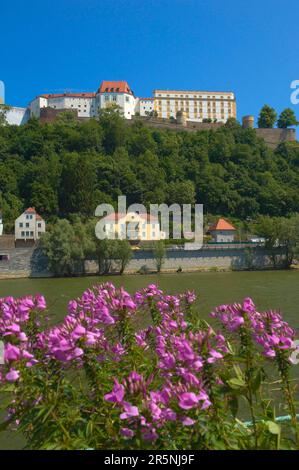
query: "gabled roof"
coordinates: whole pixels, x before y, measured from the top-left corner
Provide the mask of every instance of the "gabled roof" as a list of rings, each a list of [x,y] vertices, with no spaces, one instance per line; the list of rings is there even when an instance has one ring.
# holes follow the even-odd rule
[[[38,97],[47,98],[45,99],[58,98],[64,97],[81,98],[94,98],[96,94],[93,92],[83,92],[79,93],[65,92],[67,93],[51,94],[44,94],[38,95]]]
[[[35,207],[30,207],[28,208],[24,211],[24,214],[35,214],[36,216],[36,220],[41,220],[42,222],[43,218],[36,212]]]
[[[123,213],[111,213],[113,214],[109,214],[101,219],[102,220],[108,221],[117,222],[129,214]],[[152,216],[149,214],[142,214],[136,213],[136,216],[138,216],[144,220],[145,220],[148,222],[157,222],[158,220],[157,218]]]
[[[36,212],[35,207],[31,207],[27,208],[24,212],[26,214],[36,214]]]
[[[133,93],[128,84],[126,81],[102,81],[102,82],[98,91],[98,93],[125,93],[133,95]]]
[[[221,218],[211,227],[210,227],[209,231],[213,231],[217,230],[221,231],[225,230],[234,231],[237,229],[223,218]]]

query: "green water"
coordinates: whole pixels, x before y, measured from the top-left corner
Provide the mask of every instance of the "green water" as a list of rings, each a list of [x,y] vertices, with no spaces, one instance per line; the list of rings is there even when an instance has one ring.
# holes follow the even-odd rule
[[[196,291],[198,298],[197,302],[199,314],[204,318],[209,319],[209,313],[219,304],[239,301],[248,296],[252,297],[259,309],[280,309],[283,313],[286,320],[299,331],[299,271],[249,272],[176,274],[164,275],[93,277],[62,279],[32,279],[0,280],[0,297],[7,296],[21,296],[32,294],[41,293],[45,295],[50,313],[54,322],[65,317],[67,304],[70,299],[80,296],[85,289],[101,282],[111,281],[118,286],[123,286],[131,293],[151,283],[157,283],[164,291],[169,293],[182,292],[189,289]],[[24,444],[22,437],[12,433],[1,433],[0,438],[0,449],[21,449]],[[297,372],[293,371],[297,377]]]
[[[52,279],[30,279],[0,280],[0,297],[9,295],[18,296],[40,293],[44,294],[50,311],[56,321],[62,319],[66,313],[66,307],[69,300],[80,296],[85,289],[101,282],[111,281],[118,286],[122,285],[131,293],[151,283],[157,283],[164,291],[169,293],[182,292],[189,289],[196,291],[198,298],[198,306],[200,315],[206,318],[214,307],[223,303],[239,301],[248,296],[252,297],[259,309],[281,309],[285,317],[295,328],[299,328],[299,270],[290,271],[207,273],[156,275],[141,275]]]

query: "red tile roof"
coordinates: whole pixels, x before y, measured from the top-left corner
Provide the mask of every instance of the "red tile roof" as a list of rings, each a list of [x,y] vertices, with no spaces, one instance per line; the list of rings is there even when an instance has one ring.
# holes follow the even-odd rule
[[[224,219],[221,218],[208,230],[213,231],[218,230],[220,231],[231,230],[235,231],[236,229],[234,226],[229,223]]]
[[[122,218],[126,216],[128,214],[122,213],[116,213],[114,214],[109,214],[101,219],[104,220],[109,221],[113,221],[117,222]],[[149,214],[140,214],[136,213],[136,217],[137,215],[139,216],[143,219],[148,221],[149,222],[157,222],[158,220],[157,218],[152,216]]]
[[[128,84],[126,81],[102,81],[102,82],[98,91],[100,93],[124,93],[133,94],[133,93]]]
[[[39,220],[43,220],[41,216],[36,212],[35,207],[31,207],[27,208],[24,212],[26,214],[34,214],[36,215],[36,219]]]
[[[51,94],[44,94],[38,95],[38,97],[42,97],[47,99],[54,98],[68,97],[79,98],[91,98],[95,97],[96,94],[93,92],[83,92],[81,93],[69,93]]]
[[[25,212],[27,214],[36,214],[36,212],[35,207],[30,207],[26,209]]]

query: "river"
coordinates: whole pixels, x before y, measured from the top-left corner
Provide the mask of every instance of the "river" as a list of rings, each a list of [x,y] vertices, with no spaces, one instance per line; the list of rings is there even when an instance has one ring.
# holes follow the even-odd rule
[[[279,309],[283,312],[285,317],[295,328],[299,328],[299,270],[286,271],[236,272],[221,272],[168,274],[154,275],[133,275],[55,279],[51,278],[45,279],[26,279],[0,280],[0,297],[11,295],[16,296],[22,296],[30,294],[42,293],[46,298],[49,310],[53,317],[54,321],[58,321],[64,317],[68,301],[81,295],[84,290],[98,283],[110,281],[119,286],[123,286],[131,293],[151,283],[157,283],[166,293],[182,292],[186,290],[194,290],[198,297],[198,307],[199,315],[206,319],[213,308],[221,304],[239,301],[248,296],[252,297],[259,309]]]

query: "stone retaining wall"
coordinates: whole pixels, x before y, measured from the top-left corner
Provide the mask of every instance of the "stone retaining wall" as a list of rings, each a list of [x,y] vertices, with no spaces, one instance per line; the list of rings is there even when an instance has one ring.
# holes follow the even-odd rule
[[[272,264],[269,254],[262,247],[251,248],[250,250],[242,248],[219,248],[215,249],[206,249],[190,251],[180,250],[167,250],[167,255],[161,271],[172,272],[176,271],[180,268],[184,271],[214,270],[228,270],[263,269],[271,268]],[[38,247],[32,247],[30,248],[18,248],[2,250],[0,254],[4,254],[8,255],[9,259],[0,261],[0,278],[35,277],[49,277],[53,274],[47,270],[47,260]],[[151,251],[141,251],[134,251],[133,257],[126,268],[125,272],[130,273],[136,273],[140,271],[156,271],[156,262]],[[85,262],[85,268],[86,274],[96,274],[98,271],[98,263],[92,259]],[[115,260],[112,264],[112,273],[119,272],[119,263]],[[283,259],[278,251],[278,262]]]

